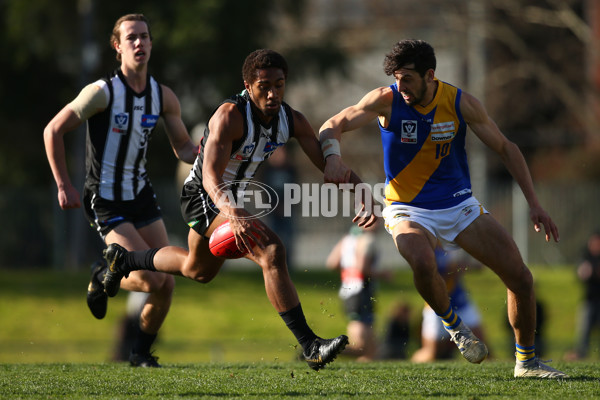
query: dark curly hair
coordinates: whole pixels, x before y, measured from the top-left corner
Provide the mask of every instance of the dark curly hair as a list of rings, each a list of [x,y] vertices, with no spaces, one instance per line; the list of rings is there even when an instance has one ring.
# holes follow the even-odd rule
[[[242,69],[242,74],[243,80],[249,83],[253,83],[257,79],[256,70],[270,68],[278,68],[282,70],[286,79],[287,79],[288,67],[286,60],[282,55],[272,50],[266,49],[259,49],[249,54],[245,60]]]
[[[421,40],[407,39],[409,40],[403,40],[395,44],[391,51],[385,57],[383,64],[383,68],[386,75],[391,76],[400,69],[410,64],[414,64],[414,68],[421,77],[430,69],[436,70],[436,59],[433,47],[425,41]]]

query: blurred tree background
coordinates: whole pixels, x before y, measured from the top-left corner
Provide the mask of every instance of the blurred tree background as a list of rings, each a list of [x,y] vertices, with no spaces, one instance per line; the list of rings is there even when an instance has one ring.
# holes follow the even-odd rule
[[[53,179],[45,156],[42,134],[45,125],[84,85],[119,67],[108,41],[115,20],[125,13],[142,12],[149,18],[154,39],[149,72],[176,92],[182,104],[183,118],[190,132],[204,121],[219,101],[242,89],[241,66],[246,55],[255,48],[270,47],[283,53],[291,65],[288,102],[305,113],[316,130],[327,117],[351,104],[369,89],[392,82],[380,70],[384,54],[401,38],[416,37],[431,41],[438,55],[440,78],[458,85],[480,97],[505,134],[522,147],[546,206],[570,241],[548,258],[540,255],[535,261],[569,262],[575,258],[586,236],[600,221],[594,205],[600,172],[599,154],[598,71],[598,0],[425,0],[418,2],[406,0],[250,0],[110,1],[88,0],[0,0],[0,48],[4,57],[0,66],[0,121],[5,131],[0,149],[1,210],[6,227],[0,241],[0,267],[54,265],[81,266],[100,246],[99,239],[85,223],[80,209],[66,212],[58,210]],[[488,206],[511,230],[510,209],[503,206],[495,188],[506,190],[509,180],[499,159],[470,143],[474,186],[485,186],[477,196],[492,199]],[[342,146],[351,163],[367,181],[381,180],[380,146],[374,135],[355,135]],[[150,147],[149,172],[153,182],[172,182],[165,196],[177,202],[178,190],[173,179],[177,166],[165,136],[157,131]],[[65,136],[71,177],[82,186],[84,130]],[[318,179],[313,171],[300,171],[302,180]],[[181,226],[181,218],[177,214],[172,225]],[[343,232],[349,221],[337,223]]]
[[[53,181],[44,150],[42,135],[44,127],[63,106],[74,98],[84,85],[97,79],[119,66],[108,40],[116,18],[127,13],[142,12],[148,17],[154,39],[149,71],[161,82],[171,87],[180,97],[184,121],[190,130],[207,117],[220,101],[242,89],[241,66],[247,54],[258,48],[267,47],[272,39],[277,18],[285,15],[294,25],[301,22],[304,1],[271,2],[266,0],[243,1],[221,0],[164,2],[160,1],[113,1],[69,0],[58,2],[44,0],[0,1],[1,30],[0,44],[4,57],[0,66],[2,102],[0,109],[0,123],[6,128],[5,145],[0,148],[0,174],[4,195],[1,204],[5,220],[11,226],[9,239],[1,244],[2,265],[37,265],[50,263],[57,246],[62,247],[65,240],[87,248],[87,239],[96,242],[94,233],[87,229],[80,210],[49,213],[38,205],[57,201],[49,190]],[[294,51],[285,54],[292,65],[301,57],[303,62],[294,67],[296,73],[291,79],[301,76],[299,69],[315,66],[324,71],[343,67],[344,59],[328,41],[316,43],[296,43]],[[166,136],[159,133],[154,135],[148,168],[151,178],[173,180],[176,164]],[[65,136],[70,174],[80,189],[83,178],[84,136],[83,131]],[[72,254],[69,263],[78,263],[79,256]],[[314,52],[322,57],[304,57]],[[69,219],[61,222],[64,213]]]
[[[3,53],[1,90],[3,94],[0,120],[11,135],[12,146],[2,146],[0,176],[3,184],[14,186],[46,185],[51,175],[39,139],[32,145],[31,140],[60,109],[75,97],[83,85],[104,75],[119,66],[108,40],[114,23],[119,16],[132,12],[142,12],[149,18],[154,38],[150,72],[177,93],[181,100],[186,124],[191,127],[205,119],[207,115],[223,98],[242,89],[241,66],[248,52],[268,45],[274,32],[274,20],[280,15],[287,15],[296,20],[302,17],[303,1],[273,3],[266,0],[243,1],[222,0],[162,2],[149,0],[120,2],[114,1],[68,0],[57,2],[46,0],[1,1],[2,32],[0,43]],[[344,65],[344,59],[328,41],[320,45],[296,43],[295,54],[286,54],[291,64],[300,56],[303,64],[294,65],[295,70],[316,65],[323,70]],[[169,171],[157,169],[156,174],[172,175],[174,167]],[[303,57],[304,53],[322,55],[318,57]],[[301,76],[296,73],[291,79]]]

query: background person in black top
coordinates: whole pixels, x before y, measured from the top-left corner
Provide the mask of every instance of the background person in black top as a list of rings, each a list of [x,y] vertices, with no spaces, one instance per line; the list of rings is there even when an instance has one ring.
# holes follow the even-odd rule
[[[567,355],[567,358],[574,359],[580,359],[588,356],[591,334],[594,328],[600,328],[600,230],[592,233],[588,239],[583,254],[583,259],[577,268],[577,277],[582,282],[584,290],[584,298],[580,308],[579,318],[577,328],[577,343],[575,353]]]

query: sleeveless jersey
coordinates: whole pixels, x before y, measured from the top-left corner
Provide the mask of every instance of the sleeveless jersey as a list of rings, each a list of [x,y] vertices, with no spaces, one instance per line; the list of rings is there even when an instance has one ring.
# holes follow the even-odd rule
[[[293,134],[293,115],[290,106],[283,102],[278,115],[273,118],[267,126],[263,124],[252,108],[248,94],[245,89],[243,92],[232,97],[220,104],[233,103],[242,114],[244,132],[241,139],[233,142],[231,154],[223,175],[223,181],[227,184],[231,184],[232,195],[237,196],[237,192],[244,189],[256,173],[260,165],[279,147],[285,144]],[[202,167],[204,156],[204,148],[210,134],[208,123],[200,146],[199,154],[185,182],[186,185],[191,185],[202,189]]]
[[[87,122],[86,155],[86,186],[103,198],[112,201],[124,201],[133,200],[145,186],[148,179],[145,167],[148,142],[162,112],[162,91],[155,79],[148,75],[146,87],[143,92],[138,94],[129,87],[121,71],[117,70],[106,78],[96,81],[95,84],[104,90],[109,100],[107,108],[103,112],[93,115]]]
[[[460,111],[461,90],[449,84],[437,80],[438,89],[432,102],[425,107],[406,105],[395,83],[389,87],[393,90],[393,102],[389,126],[385,128],[379,124],[384,154],[384,168],[386,176],[385,197],[386,204],[404,204],[427,209],[442,209],[454,206],[471,196],[471,185],[465,148],[466,124]]]

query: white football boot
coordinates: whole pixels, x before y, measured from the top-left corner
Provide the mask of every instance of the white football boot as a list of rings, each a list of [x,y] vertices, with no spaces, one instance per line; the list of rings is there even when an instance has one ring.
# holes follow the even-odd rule
[[[523,362],[517,361],[515,366],[514,373],[514,378],[538,378],[555,379],[568,378],[568,375],[545,364],[536,357],[534,359],[527,362]]]
[[[456,328],[447,330],[451,337],[451,339],[457,346],[464,358],[469,362],[479,364],[488,356],[488,350],[485,344],[473,334],[471,330],[462,321]]]

